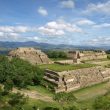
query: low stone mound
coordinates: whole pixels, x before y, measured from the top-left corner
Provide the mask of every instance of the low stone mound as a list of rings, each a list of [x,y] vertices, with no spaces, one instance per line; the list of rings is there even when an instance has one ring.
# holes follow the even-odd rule
[[[47,56],[47,55],[40,50],[32,48],[21,47],[16,49],[15,49],[9,52],[8,56],[10,57],[14,57],[22,59],[28,61],[32,64],[47,64],[51,63],[51,61]]]

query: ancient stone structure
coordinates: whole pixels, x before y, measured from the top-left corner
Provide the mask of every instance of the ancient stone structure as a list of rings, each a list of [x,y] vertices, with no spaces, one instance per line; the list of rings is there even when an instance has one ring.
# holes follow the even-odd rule
[[[20,47],[22,48],[18,48],[13,50],[9,52],[8,56],[11,57],[17,57],[30,62],[32,64],[47,64],[51,63],[51,61],[47,56],[47,55],[40,50],[32,48]]]
[[[60,65],[71,64],[75,64],[76,62],[73,61],[73,59],[68,59],[66,60],[62,60],[56,61],[53,63],[62,64]],[[78,64],[78,61],[77,63]],[[79,61],[79,63],[80,63],[80,62]]]
[[[107,58],[107,54],[103,51],[99,51],[95,52],[93,51],[85,51],[79,52],[81,51],[69,51],[67,54],[68,58],[73,59],[73,62],[79,63],[80,61],[89,60],[94,60]]]
[[[57,72],[50,70],[47,69],[45,72],[45,74],[44,79],[52,84],[53,84],[55,92],[57,93],[60,92],[67,92],[76,90],[82,88],[93,85],[99,83],[106,81],[110,79],[110,70],[109,68],[105,68],[98,66],[96,67],[87,68],[74,70],[69,71]]]

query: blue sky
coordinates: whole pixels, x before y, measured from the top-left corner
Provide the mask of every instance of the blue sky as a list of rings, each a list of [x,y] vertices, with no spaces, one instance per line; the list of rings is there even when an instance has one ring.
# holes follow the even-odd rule
[[[22,42],[27,41],[32,41],[48,43],[55,44],[61,44],[82,45],[109,45],[110,43],[110,0],[0,0],[0,41],[18,41]]]

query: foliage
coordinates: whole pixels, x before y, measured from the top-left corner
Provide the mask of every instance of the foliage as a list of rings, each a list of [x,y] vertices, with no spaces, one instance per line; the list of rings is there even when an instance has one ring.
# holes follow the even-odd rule
[[[102,96],[101,96],[97,98],[96,98],[94,103],[93,106],[95,110],[110,110],[110,96],[106,95]]]
[[[15,93],[17,94],[11,94],[10,99],[8,102],[12,107],[16,107],[19,108],[23,106],[27,101],[27,97],[26,97],[23,95],[19,93]]]
[[[36,66],[31,65],[31,64],[26,61],[16,58],[13,58],[10,62],[7,57],[3,56],[1,56],[0,59],[0,83],[3,83],[5,85],[5,89],[10,90],[12,90],[10,89],[14,86],[13,85],[18,87],[22,87],[22,88],[27,86],[28,85],[37,85],[37,84],[39,85],[43,78],[43,71]]]
[[[48,51],[47,54],[49,58],[67,58],[67,54],[65,52],[61,51]]]
[[[56,101],[57,101],[62,104],[66,103],[70,104],[68,103],[72,103],[76,101],[77,100],[73,93],[71,92],[69,93],[62,92],[55,94],[54,99]]]
[[[64,108],[64,110],[80,110],[75,106],[70,106],[72,107]]]
[[[50,107],[46,107],[46,108],[43,109],[45,110],[59,110],[59,108]]]
[[[110,52],[107,56],[108,59],[110,59]]]

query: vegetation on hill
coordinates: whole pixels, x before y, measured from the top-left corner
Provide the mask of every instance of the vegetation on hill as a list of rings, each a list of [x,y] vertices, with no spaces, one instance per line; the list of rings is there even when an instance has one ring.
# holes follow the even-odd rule
[[[32,65],[26,61],[20,60],[22,59],[14,58],[13,58],[10,62],[8,58],[4,56],[0,56],[0,83],[4,84],[7,88],[11,88],[9,87],[6,86],[11,86],[10,85],[12,86],[10,87],[15,86],[22,88],[22,87],[26,87],[28,85],[39,85],[42,80],[43,76],[43,72],[44,73],[41,69],[37,67]]]
[[[67,58],[67,54],[65,52],[61,51],[47,51],[46,54],[47,54],[49,58],[61,58],[66,59]]]

